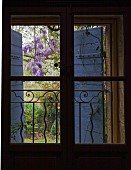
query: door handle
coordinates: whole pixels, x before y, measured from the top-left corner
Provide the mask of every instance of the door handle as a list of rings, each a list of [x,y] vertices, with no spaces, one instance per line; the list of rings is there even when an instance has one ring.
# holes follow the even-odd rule
[[[56,64],[55,62],[54,67],[58,68],[56,67],[63,68],[69,68],[73,66],[74,65],[62,65],[61,67],[60,62],[57,63]]]

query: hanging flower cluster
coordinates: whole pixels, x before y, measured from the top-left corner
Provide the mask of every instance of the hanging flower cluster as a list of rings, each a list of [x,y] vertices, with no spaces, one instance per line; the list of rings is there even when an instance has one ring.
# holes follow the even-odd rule
[[[31,69],[32,71],[32,75],[35,76],[44,76],[44,71],[43,64],[51,55],[56,53],[60,53],[59,44],[59,40],[54,38],[54,36],[50,36],[49,38],[48,32],[48,28],[46,27],[45,26],[42,32],[43,33],[38,36],[34,36],[34,39],[31,44],[25,45],[24,44],[22,51],[23,49],[23,54],[32,58],[27,64],[25,68],[27,71]]]

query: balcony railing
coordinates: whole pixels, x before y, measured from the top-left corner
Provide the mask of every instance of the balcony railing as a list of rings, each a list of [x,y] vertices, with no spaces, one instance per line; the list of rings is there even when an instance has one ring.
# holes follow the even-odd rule
[[[60,90],[11,90],[11,135],[12,143],[60,143]],[[75,143],[103,143],[105,134],[104,129],[105,129],[104,124],[104,114],[106,114],[104,108],[104,96],[107,91],[100,89],[92,90],[75,90],[74,93],[75,94],[74,99],[74,112],[75,110],[74,116],[75,128],[74,126],[75,134]]]
[[[36,141],[42,143],[59,143],[60,141],[60,91],[58,90],[11,90],[11,137],[13,142],[18,143],[35,143]]]

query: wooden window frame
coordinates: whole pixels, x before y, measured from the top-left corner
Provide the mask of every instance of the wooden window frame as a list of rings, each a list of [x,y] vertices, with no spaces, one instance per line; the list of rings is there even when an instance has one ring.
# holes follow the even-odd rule
[[[4,46],[2,54],[2,87],[3,85],[2,92],[2,145],[3,145],[2,150],[3,158],[2,162],[5,169],[10,169],[11,165],[17,160],[17,156],[21,157],[35,155],[40,156],[42,155],[47,156],[47,153],[53,153],[53,156],[56,155],[62,155],[63,160],[66,159],[63,165],[67,169],[71,169],[73,163],[76,163],[77,158],[84,157],[94,158],[101,157],[101,159],[106,158],[111,158],[115,157],[120,159],[122,167],[130,168],[131,148],[131,137],[130,133],[131,125],[131,116],[130,112],[131,108],[131,104],[130,100],[131,94],[131,78],[130,74],[131,52],[131,41],[130,24],[129,20],[131,17],[131,8],[129,7],[76,7],[66,7],[64,12],[71,16],[72,14],[77,15],[100,15],[104,16],[109,15],[123,15],[124,19],[123,27],[124,27],[124,62],[124,76],[118,76],[120,77],[113,76],[111,79],[113,81],[125,81],[124,93],[125,93],[124,99],[125,111],[125,144],[114,144],[106,145],[108,144],[96,145],[98,144],[90,145],[74,145],[73,140],[73,125],[69,126],[70,122],[74,120],[74,117],[71,115],[63,116],[62,120],[69,120],[66,124],[64,121],[64,127],[67,127],[66,131],[63,127],[63,132],[66,133],[64,140],[68,140],[68,144],[62,143],[63,147],[56,146],[50,145],[26,145],[10,145],[9,135],[10,135],[9,127],[10,123],[10,116],[9,112],[10,106],[10,100],[8,95],[10,94],[10,76],[9,72],[10,68],[10,60],[8,60],[10,56],[10,34],[9,30],[10,26],[10,15],[21,15],[25,14],[32,15],[32,13],[41,14],[46,13],[47,15],[49,11],[53,11],[54,9],[47,7],[10,7],[12,8],[6,6],[3,10],[3,18],[4,16],[3,25],[3,33],[4,37],[2,42]],[[65,30],[69,30],[68,35],[68,39],[72,44],[66,44],[66,48],[71,49],[73,46],[73,36],[70,30],[74,30],[74,25],[70,25],[73,20],[73,16],[70,20],[69,16],[67,19],[65,14],[63,18],[68,20],[68,25],[62,24],[67,29]],[[111,77],[98,77],[99,81],[110,81],[110,78]],[[69,55],[73,56],[73,52],[70,50],[66,54],[65,52],[64,56]],[[94,77],[88,77],[89,82],[97,79]],[[56,9],[53,13],[59,13],[60,9]],[[66,138],[69,131],[71,139]],[[67,109],[72,111],[74,110],[67,105]],[[77,80],[77,78],[72,78],[71,76],[70,80]],[[29,77],[29,81],[31,81],[33,77]],[[72,84],[69,84],[69,88],[72,88]],[[64,34],[63,38],[67,38]],[[73,98],[69,100],[72,102]],[[70,71],[73,71],[72,67]],[[82,77],[81,80],[85,80]],[[56,154],[53,152],[58,152]],[[70,64],[70,61],[67,62]],[[65,156],[67,153],[67,157]]]
[[[111,61],[110,63],[112,68],[111,69],[112,75],[110,76],[105,76],[104,79],[106,79],[109,81],[115,81],[119,80],[124,81],[125,79],[125,77],[123,76],[119,76],[118,69],[118,55],[122,55],[121,54],[119,51],[120,47],[121,49],[120,41],[123,43],[123,39],[121,40],[120,37],[120,33],[121,35],[123,31],[123,27],[120,31],[118,28],[120,28],[120,24],[123,24],[123,16],[121,15],[76,15],[74,21],[75,24],[92,24],[105,25],[109,26],[110,32],[113,34],[109,35],[110,37],[110,47],[108,47],[112,50],[108,51],[109,52],[111,57]],[[48,24],[58,24],[58,17],[54,15],[12,15],[11,18],[11,24],[14,25],[29,25],[34,24],[32,25]],[[114,84],[113,82],[112,93],[112,99],[114,100],[112,108],[113,108],[112,113],[113,111],[113,116],[112,121],[114,122],[110,122],[113,124],[112,135],[113,133],[112,142],[110,139],[109,143],[117,144],[118,143],[122,143],[119,141],[119,137],[118,120],[118,114],[119,116],[117,100],[118,92],[118,86],[116,82]],[[92,79],[93,78],[95,80],[100,79],[104,80],[103,79],[102,77],[88,77],[88,79]],[[122,49],[123,49],[122,53],[124,52],[124,48],[123,50],[124,45],[125,44],[122,44]],[[15,79],[17,79],[17,75],[14,79],[12,76],[12,80]],[[32,79],[33,78],[28,77],[28,79]],[[76,78],[74,77],[74,79],[78,79]],[[123,58],[125,57],[123,56],[122,56]]]
[[[60,23],[62,28],[60,32],[63,32],[63,36],[66,40],[66,37],[64,33],[64,29],[66,28],[65,23],[61,24],[62,23],[63,20],[65,20],[65,8],[53,8],[51,7],[43,11],[43,7],[39,10],[38,8],[34,8],[34,14],[33,16],[31,10],[33,9],[29,9],[27,8],[23,13],[23,8],[10,8],[6,9],[5,13],[7,16],[7,22],[8,24],[4,32],[6,38],[5,41],[9,50],[5,50],[3,54],[7,57],[10,56],[11,48],[10,44],[11,40],[11,33],[8,31],[11,30],[11,25],[30,25],[51,24],[58,24],[58,15],[60,16],[59,19],[59,25]],[[20,143],[22,144],[14,143],[10,143],[10,116],[11,118],[10,111],[7,109],[10,108],[10,97],[6,100],[6,105],[8,102],[8,108],[4,106],[5,113],[8,113],[6,117],[6,119],[8,123],[6,123],[5,128],[8,134],[4,139],[4,143],[9,146],[11,152],[17,150],[22,151],[24,146],[25,150],[31,150],[44,151],[48,151],[48,150],[52,151],[54,150],[54,146],[52,145],[55,145],[55,149],[56,151],[60,151],[64,145],[65,141],[63,136],[61,133],[61,141],[60,143],[46,144],[42,145],[38,143],[34,143],[33,145],[28,143]],[[11,69],[10,62],[10,58],[7,63],[8,71],[4,66],[3,69],[6,75],[6,79],[4,82],[6,81],[6,85],[5,88],[8,89],[6,92],[4,92],[3,96],[7,96],[6,95],[10,96],[10,81],[61,81],[61,85],[64,86],[63,82],[64,80],[59,76],[54,77],[49,76],[45,77],[41,76],[35,77],[37,76],[14,76],[10,75],[10,67]],[[66,63],[66,52],[61,53],[61,59],[62,63]],[[64,42],[62,38],[60,41],[61,51],[65,51],[62,44],[64,44]],[[65,95],[65,88],[60,88],[60,91],[63,96]],[[61,131],[62,131],[66,134],[65,128],[61,124]],[[34,15],[38,16],[33,19]],[[6,62],[5,58],[2,63]],[[63,115],[62,119],[66,119]],[[62,108],[64,108],[65,107],[61,105]],[[61,75],[62,73],[64,71],[61,71]],[[63,111],[65,113],[64,109],[62,109]],[[62,99],[65,100],[65,97]],[[67,103],[63,101],[64,102],[61,103]],[[25,15],[22,14],[24,13]]]

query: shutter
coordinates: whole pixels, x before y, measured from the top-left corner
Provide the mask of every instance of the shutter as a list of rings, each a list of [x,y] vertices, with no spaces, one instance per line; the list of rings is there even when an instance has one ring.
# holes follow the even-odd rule
[[[102,89],[103,91],[103,82],[89,81],[79,81],[75,82],[75,117],[75,143],[102,143],[104,142],[103,135],[104,130],[103,127],[103,111],[104,107],[103,94]],[[98,28],[94,28],[86,30],[79,30],[74,32],[74,72],[75,76],[103,76],[103,61],[102,52],[103,46],[102,48],[103,40],[103,29],[100,27],[96,27]]]
[[[21,81],[12,81],[11,84],[11,143],[19,143],[23,142],[24,138],[23,123],[24,120],[23,119],[24,112],[23,105],[22,100],[23,102],[23,92],[19,90],[23,90],[23,82]],[[22,52],[22,34],[13,30],[11,30],[11,76],[22,76],[23,74],[23,69]]]
[[[22,34],[20,34],[20,33],[13,30],[11,30],[11,76],[23,76],[23,68],[22,53]]]

